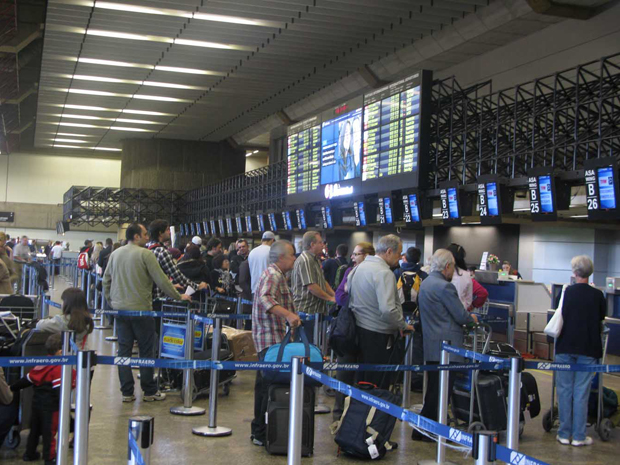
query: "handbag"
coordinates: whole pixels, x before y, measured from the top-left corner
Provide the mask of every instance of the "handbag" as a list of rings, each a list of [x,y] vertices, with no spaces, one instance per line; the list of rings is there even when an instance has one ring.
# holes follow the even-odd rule
[[[323,363],[323,356],[321,350],[313,344],[309,343],[308,339],[303,326],[296,328],[295,337],[292,336],[290,328],[281,343],[272,345],[268,348],[263,360],[264,362],[285,363],[290,363],[293,357],[303,357],[313,363]],[[277,371],[262,371],[263,378],[272,383],[276,383],[289,384],[291,377],[291,369],[281,369]],[[305,379],[305,383],[311,385],[319,385],[321,383],[309,377]],[[294,341],[293,338],[298,338],[299,342]]]
[[[563,320],[562,311],[564,300],[565,291],[567,286],[564,284],[562,291],[558,307],[555,312],[553,316],[544,329],[544,333],[548,336],[557,339],[561,333],[563,325]]]

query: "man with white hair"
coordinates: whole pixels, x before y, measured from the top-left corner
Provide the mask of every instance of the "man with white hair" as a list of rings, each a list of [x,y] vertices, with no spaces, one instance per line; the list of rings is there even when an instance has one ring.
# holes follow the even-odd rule
[[[477,317],[468,313],[461,302],[456,288],[451,282],[455,269],[455,259],[451,252],[445,249],[439,249],[432,255],[430,274],[421,284],[418,299],[423,337],[425,364],[438,364],[440,360],[442,341],[450,341],[451,345],[462,348],[463,342],[463,336],[462,325],[477,322]],[[439,371],[428,371],[427,390],[421,415],[432,420],[437,420],[438,416],[439,388]],[[414,429],[412,433],[412,440],[431,440]],[[461,357],[451,356],[451,361],[460,361]]]
[[[396,280],[391,268],[397,266],[402,252],[402,242],[398,236],[391,234],[381,238],[376,247],[376,256],[369,256],[348,275],[350,306],[356,318],[359,354],[359,362],[371,364],[401,364],[402,351],[393,352],[399,347],[397,343],[399,332],[413,331],[413,327],[405,322],[396,284]],[[385,389],[389,388],[392,376],[381,372],[366,372],[361,375],[364,380]]]

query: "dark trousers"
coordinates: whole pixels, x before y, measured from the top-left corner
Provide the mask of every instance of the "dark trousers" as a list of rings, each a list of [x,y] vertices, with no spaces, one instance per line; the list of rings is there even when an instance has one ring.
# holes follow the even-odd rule
[[[60,265],[61,259],[52,259],[53,265],[53,272],[55,276],[59,275],[60,273]]]
[[[428,418],[432,420],[438,421],[438,412],[440,397],[440,371],[428,371],[427,380],[427,389],[422,410],[420,413],[421,416]],[[453,372],[449,372],[448,395],[450,399],[453,390],[454,380]],[[440,362],[426,362],[427,365],[438,365]]]
[[[338,421],[342,415],[344,407],[344,403],[346,396],[342,393],[336,390],[335,395],[335,401],[332,413],[334,421]],[[349,385],[354,385],[356,378],[356,371],[336,371],[336,379]],[[337,356],[337,363],[341,364],[356,363],[357,359],[357,354],[352,354],[341,357]]]
[[[42,436],[43,448],[43,458],[46,462],[55,460],[56,456],[56,435],[58,427],[58,411],[52,411],[38,408],[33,405],[31,415],[31,427],[27,442],[25,455],[31,458],[35,456],[39,440],[39,436]]]
[[[155,319],[152,317],[129,317],[117,316],[118,352],[118,357],[131,357],[134,340],[138,341],[139,355],[142,358],[154,358],[156,353],[157,339],[155,324]],[[157,392],[157,384],[153,377],[154,373],[154,368],[140,367],[140,382],[144,395],[148,396],[153,395]],[[118,365],[118,370],[121,387],[121,391],[124,396],[131,396],[134,392],[134,379],[131,367]]]
[[[259,369],[256,373],[256,378],[254,390],[254,418],[251,423],[251,435],[256,439],[264,442],[266,438],[266,431],[265,418],[267,410],[268,396],[268,391],[270,384],[270,382],[263,378],[262,373]],[[259,360],[262,361],[267,350],[267,348],[258,353]]]
[[[359,353],[358,356],[358,362],[368,364],[402,364],[403,354],[402,339],[390,334],[385,334],[372,331],[357,326],[358,344]],[[394,373],[390,372],[375,372],[358,372],[358,382],[363,381],[371,383],[382,389],[389,389],[394,377]]]

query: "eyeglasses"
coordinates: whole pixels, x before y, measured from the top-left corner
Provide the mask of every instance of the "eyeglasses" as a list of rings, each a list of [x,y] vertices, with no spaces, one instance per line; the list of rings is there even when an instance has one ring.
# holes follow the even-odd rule
[[[354,256],[367,255],[364,253],[354,253],[356,252],[352,253],[352,256]]]

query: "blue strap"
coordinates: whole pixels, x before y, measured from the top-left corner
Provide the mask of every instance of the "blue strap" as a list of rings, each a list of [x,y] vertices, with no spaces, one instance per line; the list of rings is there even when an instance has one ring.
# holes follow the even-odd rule
[[[582,364],[568,364],[545,362],[539,362],[525,361],[525,369],[533,369],[547,371],[571,371],[605,373],[620,373],[620,365],[602,365],[594,364],[590,365]]]
[[[129,446],[134,457],[136,464],[137,465],[145,465],[145,463],[140,450],[132,434],[130,432],[129,437]]]
[[[508,367],[510,363],[509,360],[498,357],[490,356],[478,353],[477,352],[456,347],[443,343],[442,346],[442,350],[467,358],[472,359],[483,362],[505,363]]]
[[[77,361],[77,356],[56,356],[52,357],[48,356],[31,356],[29,357],[0,357],[0,366],[4,367],[23,366],[37,366],[60,365],[76,365]]]

